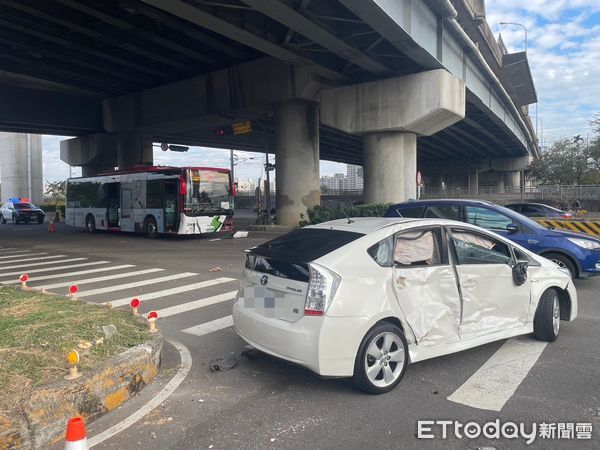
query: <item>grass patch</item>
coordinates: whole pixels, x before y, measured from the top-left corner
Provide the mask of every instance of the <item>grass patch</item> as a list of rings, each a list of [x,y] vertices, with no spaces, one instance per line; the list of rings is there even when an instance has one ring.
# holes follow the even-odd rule
[[[10,287],[1,287],[0,292],[0,393],[0,415],[18,410],[21,403],[35,387],[63,377],[68,371],[66,355],[70,349],[77,349],[77,344],[82,340],[94,343],[96,339],[104,337],[102,326],[112,324],[116,326],[118,333],[110,339],[105,339],[103,344],[93,346],[88,350],[78,350],[81,357],[78,367],[83,372],[97,364],[149,339],[146,326],[133,318],[131,312],[86,303],[82,301],[72,301],[64,297],[44,295],[36,292],[24,291]]]

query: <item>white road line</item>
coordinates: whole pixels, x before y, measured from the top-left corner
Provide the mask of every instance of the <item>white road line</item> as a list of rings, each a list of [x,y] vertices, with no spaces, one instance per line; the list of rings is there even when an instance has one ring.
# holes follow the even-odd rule
[[[170,340],[169,342],[179,351],[181,360],[180,367],[178,371],[175,375],[160,392],[141,408],[128,417],[103,432],[92,437],[87,441],[90,448],[108,439],[131,426],[153,410],[169,397],[177,388],[186,377],[192,366],[192,358],[188,349],[183,345],[178,342]]]
[[[230,278],[223,277],[215,279],[174,288],[158,291],[137,296],[141,301],[145,301],[177,294],[216,285],[237,280]],[[109,302],[115,307],[126,305],[130,303],[132,297],[126,297],[124,298]]]
[[[34,282],[41,281],[58,278],[62,278],[88,274],[102,272],[124,269],[135,267],[135,265],[129,264],[124,264],[126,265],[121,265],[105,267],[98,268],[72,272],[54,274],[36,277],[30,277],[28,282]],[[20,283],[20,280],[11,278],[7,280],[1,280],[0,283],[5,285],[14,284]],[[102,262],[107,264],[107,261]],[[0,278],[2,275],[0,273]]]
[[[222,294],[202,299],[185,303],[162,309],[156,311],[158,314],[159,318],[163,318],[211,305],[234,299],[236,295],[237,291],[232,291],[227,293]]]
[[[186,272],[152,279],[112,286],[86,291],[84,290],[79,292],[77,296],[81,298],[112,292],[134,288],[152,284],[155,284],[198,275],[197,273],[192,273]],[[114,303],[111,302],[115,307]]]
[[[46,252],[38,253],[29,253],[32,251],[28,250],[27,250],[19,252],[20,253],[28,253],[26,254],[20,254],[5,256],[1,256],[0,259],[4,260],[5,259],[9,259],[27,256],[27,257],[31,256],[40,255],[44,255],[48,254]],[[0,253],[5,255],[5,252]]]
[[[6,266],[0,267],[0,270],[12,269],[21,268],[28,268],[36,266],[47,265],[51,264],[71,262],[78,261],[87,260],[87,258],[71,258],[73,259],[68,259],[56,261],[49,261],[38,263],[34,263],[24,264],[13,266]],[[0,276],[2,275],[1,273]]]
[[[225,328],[231,327],[233,324],[233,319],[231,315],[225,317],[208,322],[192,327],[182,330],[182,332],[195,335],[197,336],[201,336],[215,332]]]
[[[162,271],[166,269],[156,268],[150,268],[152,269],[147,269],[130,272],[104,276],[80,280],[72,280],[69,282],[64,282],[52,284],[41,286],[35,286],[39,289],[46,289],[48,290],[60,287],[70,286],[71,284],[75,283],[79,286],[84,284],[88,284],[122,278],[130,277]],[[36,281],[34,280],[28,280],[31,281]]]
[[[491,356],[463,385],[447,398],[448,400],[476,408],[494,411],[500,411],[525,378],[547,345],[547,342],[538,341],[529,336],[523,336],[510,339]]]
[[[34,273],[54,271],[73,268],[83,267],[101,264],[109,264],[111,261],[96,261],[94,262],[90,262],[78,264],[68,265],[62,266],[58,266],[47,268],[34,269],[27,272],[29,274]],[[0,277],[15,275],[19,275],[23,273],[23,271],[18,271],[15,272],[0,273]]]
[[[7,254],[22,253],[31,252],[31,250],[21,250],[14,248],[5,248],[7,249],[2,249],[2,254]],[[5,251],[8,250],[10,251]]]
[[[47,260],[52,259],[63,258],[67,255],[56,255],[40,257],[29,258],[32,255],[20,255],[23,256],[27,256],[28,258],[5,261],[0,261],[0,265],[3,264],[10,264],[22,262],[33,261]],[[3,266],[0,266],[0,270],[2,270]]]

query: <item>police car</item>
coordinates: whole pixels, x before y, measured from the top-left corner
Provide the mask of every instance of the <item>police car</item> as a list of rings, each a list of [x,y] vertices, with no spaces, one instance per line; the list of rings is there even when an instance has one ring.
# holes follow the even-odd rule
[[[0,207],[0,221],[3,225],[9,221],[16,224],[23,223],[36,222],[40,224],[44,223],[45,217],[44,211],[38,207],[30,203],[29,199],[23,198],[12,198]]]

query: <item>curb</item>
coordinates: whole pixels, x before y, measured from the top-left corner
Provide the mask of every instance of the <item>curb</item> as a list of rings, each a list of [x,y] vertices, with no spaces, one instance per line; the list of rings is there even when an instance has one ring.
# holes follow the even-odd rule
[[[23,405],[23,413],[16,421],[5,423],[0,418],[0,449],[26,448],[39,448],[46,444],[62,439],[68,419],[75,416],[82,416],[86,424],[106,413],[118,407],[152,381],[159,371],[163,341],[163,334],[159,333],[150,340],[123,352],[111,359],[103,362],[76,380],[59,380],[35,389]]]
[[[269,231],[284,232],[288,232],[293,230],[298,227],[280,225],[252,225],[247,228],[251,231]]]

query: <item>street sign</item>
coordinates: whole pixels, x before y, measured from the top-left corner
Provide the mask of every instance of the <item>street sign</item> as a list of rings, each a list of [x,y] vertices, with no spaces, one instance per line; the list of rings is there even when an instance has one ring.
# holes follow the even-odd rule
[[[166,152],[168,149],[168,144],[166,143],[161,143],[160,147],[162,151]]]
[[[251,121],[245,121],[243,122],[237,123],[232,125],[233,133],[235,135],[243,134],[252,132],[252,126]]]

